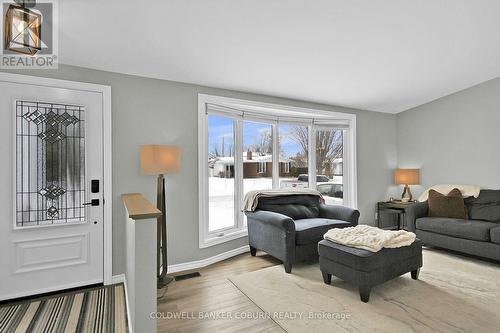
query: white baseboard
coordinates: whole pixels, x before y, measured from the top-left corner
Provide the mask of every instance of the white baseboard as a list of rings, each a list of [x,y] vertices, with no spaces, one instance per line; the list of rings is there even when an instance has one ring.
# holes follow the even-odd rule
[[[200,260],[183,263],[178,264],[168,265],[168,273],[174,273],[179,272],[201,268],[221,261],[235,256],[244,253],[249,252],[249,247],[250,246],[246,245],[220,254],[215,256]]]

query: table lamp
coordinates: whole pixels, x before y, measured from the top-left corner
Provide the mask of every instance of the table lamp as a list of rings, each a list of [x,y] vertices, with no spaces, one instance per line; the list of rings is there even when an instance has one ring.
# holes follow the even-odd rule
[[[169,173],[174,173],[180,171],[180,151],[176,146],[154,145],[142,145],[140,149],[140,159],[141,173],[145,175],[157,175],[157,208],[163,213],[157,220],[157,287],[161,288],[169,284],[174,279],[167,275],[167,239],[166,216],[165,191],[165,181],[164,174]]]
[[[394,180],[396,185],[404,185],[404,188],[402,196],[402,201],[407,202],[412,201],[412,196],[409,185],[419,185],[420,171],[419,169],[396,169],[394,173]]]

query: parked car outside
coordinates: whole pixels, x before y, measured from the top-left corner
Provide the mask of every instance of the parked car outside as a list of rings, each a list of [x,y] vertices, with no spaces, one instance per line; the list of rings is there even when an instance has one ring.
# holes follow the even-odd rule
[[[338,205],[343,203],[343,185],[330,182],[327,183],[317,184],[317,190],[322,194],[325,199],[325,203],[328,204],[334,205]]]
[[[326,204],[335,205],[343,205],[343,185],[335,182],[331,181],[328,176],[324,175],[316,175],[316,187],[319,192],[323,195]],[[280,180],[280,188],[285,189],[290,188],[297,189],[308,188],[309,184],[307,174],[301,174],[295,179],[284,179]],[[339,181],[338,179],[335,181]]]
[[[298,179],[284,179],[280,181],[280,188],[284,189],[285,188],[307,188],[309,184],[308,175],[306,174],[301,174],[296,178]],[[326,183],[330,181],[330,179],[325,175],[317,175],[316,178],[316,183],[319,184]]]

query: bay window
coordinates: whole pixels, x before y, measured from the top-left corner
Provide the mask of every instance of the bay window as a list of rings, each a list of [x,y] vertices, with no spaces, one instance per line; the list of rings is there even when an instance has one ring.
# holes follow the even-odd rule
[[[240,210],[242,201],[246,193],[250,190],[314,188],[322,193],[327,203],[356,207],[355,136],[355,115],[341,113],[268,104],[200,94],[199,99],[199,235],[200,247],[206,247],[241,237],[246,236],[246,218]]]

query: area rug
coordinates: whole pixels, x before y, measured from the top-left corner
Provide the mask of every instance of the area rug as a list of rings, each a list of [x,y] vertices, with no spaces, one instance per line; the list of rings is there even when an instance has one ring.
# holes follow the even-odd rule
[[[40,299],[8,304],[0,306],[0,332],[18,333],[31,332],[29,333],[44,332],[56,333],[63,332],[127,332],[127,322],[124,289],[123,284],[96,288],[83,291],[51,296]]]
[[[337,278],[333,278],[331,287],[323,283],[318,264],[303,264],[294,266],[291,274],[286,274],[282,266],[275,266],[229,278],[232,282],[271,318],[287,332],[381,332],[499,332],[500,322],[500,265],[435,250],[426,250],[424,252],[424,265],[420,273],[419,280],[412,280],[409,273],[372,289],[369,303],[361,302],[356,288]]]

